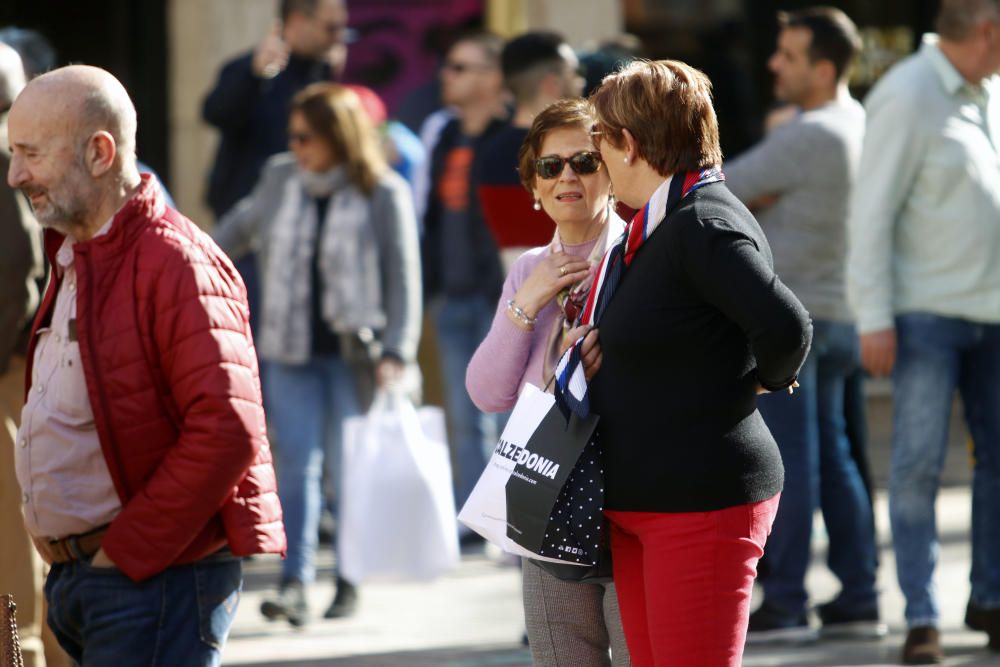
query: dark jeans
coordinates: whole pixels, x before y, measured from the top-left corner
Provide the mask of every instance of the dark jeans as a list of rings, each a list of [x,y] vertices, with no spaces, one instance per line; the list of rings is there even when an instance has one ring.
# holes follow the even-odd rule
[[[845,382],[859,365],[857,337],[853,325],[816,319],[813,324],[813,346],[799,376],[800,388],[792,395],[776,393],[760,397],[758,406],[779,447],[785,468],[785,483],[782,499],[766,549],[770,570],[763,584],[766,599],[772,606],[792,616],[805,614],[807,598],[804,582],[810,560],[813,514],[816,507],[821,507],[829,538],[828,565],[841,582],[840,602],[847,608],[868,609],[876,604],[875,574],[876,560],[871,501],[848,441],[844,413]]]
[[[221,664],[221,651],[236,613],[242,587],[242,567],[240,559],[227,555],[216,555],[191,564],[172,567],[145,581],[136,584],[117,568],[94,568],[86,560],[54,565],[46,580],[45,595],[49,605],[48,622],[60,644],[81,667],[129,666],[154,667],[212,667]]]

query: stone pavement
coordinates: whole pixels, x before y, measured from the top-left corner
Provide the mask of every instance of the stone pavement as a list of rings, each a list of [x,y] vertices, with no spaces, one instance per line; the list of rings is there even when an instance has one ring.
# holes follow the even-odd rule
[[[529,652],[520,646],[523,624],[518,570],[480,553],[466,555],[455,573],[430,583],[379,583],[364,586],[358,614],[353,618],[334,621],[318,620],[300,630],[263,620],[258,611],[261,598],[278,579],[278,561],[258,558],[248,563],[246,588],[222,664],[232,667],[475,667],[498,666],[525,667],[531,664]],[[942,628],[948,666],[971,667],[1000,666],[1000,656],[985,651],[985,634],[968,632],[961,623],[969,591],[969,476],[964,431],[955,427],[937,510],[942,547],[937,579],[942,605]],[[876,511],[880,537],[881,566],[879,573],[883,619],[890,624],[890,635],[881,641],[826,641],[799,647],[749,647],[744,658],[745,667],[868,665],[896,665],[905,629],[902,623],[903,600],[896,584],[884,491],[878,490]],[[884,490],[889,419],[885,401],[874,400],[871,417],[872,455],[877,485]],[[816,602],[824,602],[837,592],[836,581],[823,565],[826,537],[818,519],[812,567],[807,582]],[[320,615],[332,597],[330,553],[323,551],[320,578],[309,596],[313,611]]]

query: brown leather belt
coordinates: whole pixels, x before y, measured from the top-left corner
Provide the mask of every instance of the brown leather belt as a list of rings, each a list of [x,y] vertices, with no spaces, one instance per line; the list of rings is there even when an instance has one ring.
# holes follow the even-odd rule
[[[88,532],[77,535],[73,535],[57,540],[44,541],[44,547],[47,551],[52,563],[65,563],[90,557],[100,549],[104,535],[107,531],[107,525]]]

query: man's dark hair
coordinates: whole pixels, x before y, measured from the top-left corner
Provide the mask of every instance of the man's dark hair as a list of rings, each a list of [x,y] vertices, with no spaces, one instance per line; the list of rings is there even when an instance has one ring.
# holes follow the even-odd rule
[[[280,4],[279,13],[282,22],[285,22],[292,13],[300,13],[311,17],[315,13],[319,0],[281,0]]]
[[[516,75],[541,63],[552,61],[562,61],[562,56],[558,47],[565,43],[565,39],[557,33],[550,31],[532,31],[520,35],[512,39],[504,46],[501,57],[501,65],[505,79]]]
[[[504,43],[503,39],[497,35],[488,31],[478,29],[474,29],[469,31],[464,31],[458,34],[452,42],[450,49],[461,43],[469,43],[474,44],[482,51],[488,64],[496,67],[500,67],[500,58]]]
[[[846,77],[854,60],[861,50],[861,40],[856,26],[850,18],[841,10],[831,7],[820,6],[791,12],[781,12],[777,15],[780,28],[804,28],[810,31],[812,36],[809,51],[810,61],[828,60],[834,65],[837,79],[842,80]]]
[[[560,73],[566,62],[559,48],[567,43],[561,34],[549,31],[531,31],[512,39],[504,46],[501,56],[501,66],[505,85],[513,94],[518,103],[530,101],[537,93],[541,80],[550,73]]]

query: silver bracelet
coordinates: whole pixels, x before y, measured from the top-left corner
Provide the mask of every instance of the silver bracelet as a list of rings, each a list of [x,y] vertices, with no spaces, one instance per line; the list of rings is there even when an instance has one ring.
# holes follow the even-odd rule
[[[529,327],[533,327],[537,319],[528,317],[524,310],[517,306],[512,299],[506,301],[506,309],[520,322]]]

